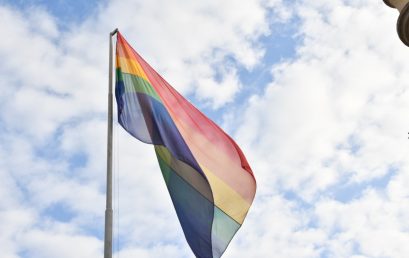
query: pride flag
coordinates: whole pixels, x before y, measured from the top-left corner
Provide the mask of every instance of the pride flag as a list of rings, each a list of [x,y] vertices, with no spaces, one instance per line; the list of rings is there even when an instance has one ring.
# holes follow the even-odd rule
[[[187,241],[197,258],[219,258],[223,254],[231,240],[243,222],[254,198],[256,189],[256,182],[252,171],[244,155],[237,144],[220,128],[184,98],[174,89],[134,50],[118,31],[116,50],[116,87],[115,92],[118,109],[118,120],[122,127],[133,136],[143,142],[153,144],[161,170],[181,225]]]

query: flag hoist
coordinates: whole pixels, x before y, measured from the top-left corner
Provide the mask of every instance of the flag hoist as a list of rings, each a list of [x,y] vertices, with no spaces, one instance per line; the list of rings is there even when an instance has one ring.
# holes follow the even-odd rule
[[[219,258],[223,254],[233,237],[241,226],[255,197],[256,181],[252,171],[242,151],[232,138],[182,96],[151,67],[128,43],[118,30],[114,30],[110,35],[109,89],[108,136],[107,205],[105,227],[105,258],[112,258],[112,170],[111,154],[112,140],[112,36],[117,35],[115,60],[116,64],[115,92],[118,114],[118,122],[129,134],[143,142],[153,145],[162,174],[186,239],[195,256],[199,258]]]

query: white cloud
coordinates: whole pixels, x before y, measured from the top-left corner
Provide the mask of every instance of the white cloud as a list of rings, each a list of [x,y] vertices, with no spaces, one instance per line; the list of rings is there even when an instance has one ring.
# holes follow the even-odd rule
[[[365,255],[367,257],[405,257],[409,253],[409,249],[405,244],[408,240],[409,236],[407,233],[408,223],[404,218],[408,211],[405,207],[408,203],[407,198],[402,198],[398,202],[390,200],[388,196],[368,189],[362,197],[347,204],[340,203],[333,200],[323,200],[318,203],[316,207],[316,212],[320,226],[327,232],[329,238],[327,242],[331,257],[346,257],[355,254]],[[344,248],[350,246],[350,248]]]
[[[409,125],[405,118],[409,105],[406,82],[409,66],[407,62],[409,54],[397,37],[395,30],[396,17],[381,2],[365,1],[300,1],[295,9],[300,20],[300,34],[304,42],[298,49],[296,58],[275,66],[273,70],[274,80],[261,96],[252,96],[243,119],[236,122],[239,127],[237,134],[256,171],[259,188],[258,194],[266,198],[279,192],[294,200],[296,207],[288,216],[303,221],[306,215],[308,226],[295,229],[292,223],[283,219],[274,220],[274,212],[267,210],[257,217],[271,217],[271,222],[261,222],[261,227],[272,228],[269,223],[281,223],[290,230],[286,237],[282,232],[285,244],[277,243],[276,236],[266,236],[248,249],[261,253],[279,249],[280,253],[274,257],[302,257],[301,255],[287,252],[297,252],[293,241],[300,232],[304,234],[312,230],[318,234],[320,238],[308,237],[304,238],[301,246],[314,245],[307,257],[406,257],[409,253],[404,244],[408,238],[406,220],[408,196],[404,184],[408,168],[406,142]],[[343,187],[349,187],[350,191],[357,191],[353,199],[339,200],[344,193],[336,191]],[[270,246],[259,246],[260,241],[269,241]],[[276,210],[285,211],[286,205],[282,204]],[[375,185],[374,180],[380,181],[382,185]],[[266,200],[261,206],[269,205]],[[242,242],[247,238],[240,235]]]
[[[377,41],[382,41],[383,34],[389,33],[395,35],[387,27],[383,33],[375,34],[360,27],[388,17],[378,5],[369,5],[359,9],[340,5],[332,10],[327,10],[327,15],[319,20],[319,9],[312,8],[307,5],[299,9],[303,18],[302,26],[305,36],[305,43],[299,50],[298,58],[294,61],[277,66],[273,72],[275,80],[267,89],[263,96],[252,96],[244,121],[251,127],[242,127],[238,135],[245,141],[254,144],[261,153],[256,154],[269,158],[273,166],[289,165],[293,168],[298,166],[299,170],[285,175],[290,178],[295,172],[297,182],[291,182],[292,179],[284,179],[290,187],[299,185],[308,178],[314,180],[314,175],[321,178],[323,173],[317,170],[327,167],[334,170],[329,172],[336,176],[340,173],[354,173],[357,181],[368,180],[386,173],[388,166],[401,162],[405,151],[396,147],[404,137],[407,124],[401,118],[407,105],[405,101],[407,97],[404,91],[405,65],[399,59],[406,59],[405,51],[391,58],[385,49],[401,48],[400,43],[391,38],[388,46],[386,43],[368,48],[368,44]],[[341,26],[336,18],[339,12],[345,12],[345,18],[355,17],[354,26]],[[368,38],[358,44],[349,44],[356,38]],[[356,153],[351,149],[353,144],[349,139],[356,141]],[[334,164],[345,167],[339,172]],[[403,65],[397,73],[393,67]],[[259,135],[266,138],[259,142]],[[344,37],[338,37],[342,30]],[[340,160],[344,155],[347,160]],[[379,159],[381,152],[384,158]],[[271,111],[265,115],[265,110]]]
[[[35,218],[31,212],[23,209],[13,208],[8,207],[7,210],[3,209],[0,210],[0,225],[2,230],[2,234],[0,236],[0,242],[3,247],[3,257],[10,258],[18,257],[18,252],[20,251],[21,247],[16,241],[32,224]]]
[[[269,23],[264,3],[257,1],[244,2],[238,7],[235,1],[222,2],[158,1],[153,2],[133,1],[112,1],[100,6],[99,12],[78,26],[68,25],[64,31],[59,30],[55,18],[41,8],[31,7],[26,10],[19,10],[4,6],[0,6],[0,18],[3,24],[10,24],[0,28],[0,33],[7,36],[0,41],[0,82],[5,86],[0,95],[0,128],[2,141],[0,145],[0,174],[5,180],[0,181],[0,215],[2,219],[0,245],[8,247],[2,251],[5,257],[18,257],[26,255],[33,257],[100,257],[102,250],[101,233],[103,222],[105,179],[105,120],[107,81],[108,32],[117,25],[133,45],[180,90],[188,94],[193,94],[215,108],[232,101],[241,88],[237,72],[239,67],[252,68],[258,64],[264,49],[256,43],[259,36],[269,33]],[[188,258],[191,254],[179,225],[151,147],[139,143],[121,130],[118,134],[120,154],[116,158],[120,171],[118,178],[121,186],[119,204],[120,209],[119,234],[123,248],[121,252],[122,257],[137,255],[149,257],[174,257],[182,253]],[[270,8],[282,2],[276,1],[268,4]],[[280,18],[286,15],[282,8]]]
[[[100,256],[102,247],[101,242],[94,237],[81,236],[68,234],[65,232],[54,231],[53,229],[44,230],[33,230],[24,235],[20,240],[22,245],[24,246],[29,253],[30,257],[38,258],[67,257],[65,258],[78,257],[91,258]]]
[[[0,26],[0,33],[7,36],[0,41],[0,83],[5,86],[0,93],[0,213],[0,246],[5,257],[20,257],[25,251],[32,257],[100,257],[102,253],[101,233],[89,232],[103,225],[105,170],[105,130],[107,50],[108,32],[117,25],[133,46],[179,90],[215,108],[233,101],[236,94],[247,86],[242,84],[237,74],[240,68],[253,69],[259,65],[264,50],[258,41],[260,36],[269,34],[270,25],[287,20],[295,14],[299,20],[299,34],[303,39],[293,60],[286,60],[272,67],[273,80],[262,94],[251,97],[243,114],[224,114],[230,118],[228,128],[237,128],[237,138],[249,158],[258,180],[258,194],[247,220],[224,257],[331,257],[406,257],[408,201],[407,150],[405,143],[409,126],[405,119],[409,104],[406,82],[409,71],[407,51],[399,41],[394,30],[397,15],[384,7],[382,1],[298,1],[293,5],[276,0],[264,1],[211,1],[112,1],[100,6],[99,12],[78,26],[59,31],[54,18],[41,9],[32,8],[27,12],[0,6],[0,21],[11,26]],[[120,129],[116,134],[119,146],[116,164],[120,184],[119,201],[120,212],[119,231],[122,257],[192,257],[185,241],[151,147],[137,142]],[[353,199],[342,202],[338,200],[336,190],[345,186],[356,187],[358,192]],[[47,213],[53,207],[67,217],[67,221],[61,222],[57,214]],[[373,185],[373,180],[386,180],[381,186]],[[267,17],[273,7],[275,15]]]
[[[262,35],[269,34],[269,22],[264,1],[244,1],[239,4],[235,1],[168,1],[158,0],[143,3],[139,1],[114,1],[98,17],[98,22],[105,33],[115,25],[121,30],[132,44],[154,67],[158,69],[173,86],[182,92],[188,94],[196,92],[196,97],[210,102],[216,108],[233,100],[240,87],[237,77],[238,66],[243,66],[250,69],[257,65],[264,52],[262,47],[256,41]],[[226,58],[233,58],[238,65],[225,68]],[[282,1],[270,2],[269,7],[280,6]],[[208,84],[218,87],[209,94]],[[86,31],[95,26],[94,23],[88,23],[85,27]],[[278,16],[285,20],[285,14]],[[85,33],[78,37],[86,37]],[[106,17],[114,17],[107,20]],[[221,77],[220,81],[215,77]]]
[[[240,230],[239,238],[232,242],[232,246],[228,248],[225,257],[270,257],[272,254],[275,257],[319,257],[320,251],[318,246],[324,242],[326,237],[323,231],[318,229],[309,228],[309,214],[305,211],[299,210],[296,203],[287,200],[280,196],[265,195],[263,196],[259,193],[254,203],[249,216]]]

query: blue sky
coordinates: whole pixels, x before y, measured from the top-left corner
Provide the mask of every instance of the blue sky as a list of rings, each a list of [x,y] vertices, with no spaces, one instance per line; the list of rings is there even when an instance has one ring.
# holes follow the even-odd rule
[[[223,257],[321,258],[408,257],[409,172],[407,137],[409,101],[407,81],[409,52],[395,34],[396,13],[381,1],[363,0],[312,1],[256,0],[241,2],[240,7],[235,0],[217,1],[114,0],[98,1],[0,1],[0,21],[7,25],[0,28],[3,38],[0,42],[0,81],[3,86],[0,96],[0,242],[3,258],[24,257],[102,257],[105,198],[106,113],[108,33],[117,27],[140,54],[147,60],[178,90],[226,130],[243,149],[257,178],[258,191],[249,215]],[[115,177],[115,257],[193,257],[182,233],[151,147],[137,141],[115,125],[114,163]]]
[[[2,0],[1,2],[7,5],[12,6],[21,10],[28,10],[31,8],[42,8],[57,18],[57,22],[61,27],[65,27],[64,24],[69,23],[80,23],[87,19],[90,16],[95,15],[101,5],[103,5],[108,1],[100,1],[94,0],[86,1],[74,0],[70,1],[64,0],[49,1],[41,0],[22,0],[10,1]]]

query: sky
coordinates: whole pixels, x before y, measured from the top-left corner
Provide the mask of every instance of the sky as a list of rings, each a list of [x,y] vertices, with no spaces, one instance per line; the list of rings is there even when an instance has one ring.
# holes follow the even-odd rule
[[[246,1],[130,0],[76,1],[60,0],[0,0],[0,86],[0,242],[2,258],[102,258],[105,202],[107,89],[108,85],[108,34],[117,27],[136,50],[172,85],[233,137],[245,153],[257,179],[257,194],[246,220],[226,251],[224,258],[272,257],[277,258],[409,258],[409,149],[407,113],[409,109],[409,50],[400,41],[396,32],[397,11],[387,7],[381,0],[250,0]],[[163,257],[193,258],[182,232],[151,146],[136,141],[114,122],[114,257],[158,258]]]

